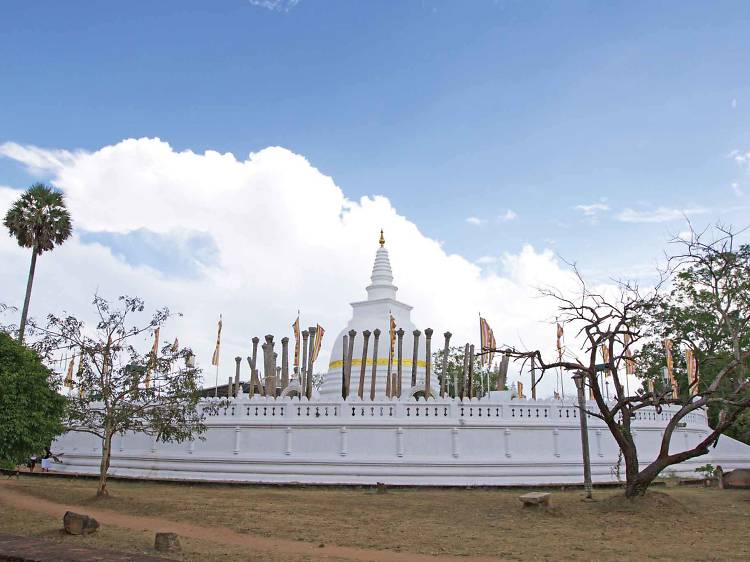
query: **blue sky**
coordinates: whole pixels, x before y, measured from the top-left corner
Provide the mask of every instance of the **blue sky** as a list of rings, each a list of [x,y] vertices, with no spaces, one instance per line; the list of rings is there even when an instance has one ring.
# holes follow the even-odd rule
[[[664,240],[684,227],[680,221],[624,222],[616,217],[626,208],[639,212],[695,209],[698,224],[720,219],[740,225],[748,223],[749,175],[729,154],[750,149],[750,5],[746,2],[568,2],[440,1],[386,2],[320,1],[280,2],[275,9],[245,0],[213,2],[180,0],[155,2],[4,2],[2,10],[0,41],[0,140],[47,147],[94,150],[128,137],[159,137],[178,149],[231,151],[239,158],[270,145],[280,145],[305,156],[352,198],[382,193],[426,234],[471,259],[517,250],[526,242],[551,248],[591,269],[634,268],[658,257]],[[0,158],[0,184],[23,188],[31,179],[19,164]],[[587,216],[576,205],[606,205],[610,210]],[[118,240],[101,238],[119,252]],[[516,219],[499,220],[510,208]],[[150,245],[134,244],[144,256]]]

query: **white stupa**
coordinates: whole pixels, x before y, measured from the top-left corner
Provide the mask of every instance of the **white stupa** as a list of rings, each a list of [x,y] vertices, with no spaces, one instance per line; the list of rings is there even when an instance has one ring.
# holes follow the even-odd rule
[[[352,330],[356,331],[349,391],[349,395],[352,399],[357,396],[361,373],[363,338],[364,330],[380,329],[376,379],[376,399],[386,398],[386,377],[389,361],[389,321],[391,314],[395,320],[397,330],[404,329],[402,349],[402,400],[424,389],[425,365],[425,337],[423,328],[418,342],[417,383],[415,387],[411,386],[414,338],[413,333],[417,328],[412,322],[410,316],[412,307],[396,299],[397,288],[393,283],[393,275],[382,231],[376,253],[370,285],[366,287],[367,300],[352,303],[352,317],[342,331],[337,335],[333,348],[328,371],[320,390],[321,398],[341,398],[342,392],[343,338]],[[369,400],[373,363],[374,335],[370,334],[364,389],[364,399]],[[431,396],[439,395],[439,383],[433,367],[430,386]],[[442,347],[443,339],[434,333],[432,343],[433,352]],[[398,349],[396,344],[391,372],[395,374]]]

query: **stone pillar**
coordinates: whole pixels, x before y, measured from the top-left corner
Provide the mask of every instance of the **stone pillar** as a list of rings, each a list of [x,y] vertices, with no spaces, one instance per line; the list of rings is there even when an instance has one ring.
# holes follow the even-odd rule
[[[258,337],[252,337],[252,355],[250,361],[251,370],[257,369],[257,351],[258,347],[259,339]]]
[[[265,335],[264,363],[265,383],[265,390],[266,396],[275,396],[275,362],[273,348],[274,348],[273,335]]]
[[[279,366],[275,366],[275,395],[280,395],[280,391],[284,388],[279,387],[279,383],[282,379],[282,374],[281,376],[282,368]],[[276,359],[278,354],[274,354],[274,365],[277,365]]]
[[[417,377],[418,355],[419,337],[421,333],[419,330],[414,330],[413,333],[414,340],[413,351],[412,367],[411,378],[411,387],[414,388],[417,383]]]
[[[307,379],[308,361],[308,344],[309,334],[307,330],[302,330],[303,346],[303,353],[301,371],[302,374],[301,379],[302,379],[300,397],[303,395],[306,395]]]
[[[313,354],[314,345],[317,328],[315,327],[309,327],[308,330],[309,337],[308,362],[308,373],[306,383],[306,389],[305,393],[309,401],[312,395],[312,387],[314,367]]]
[[[469,348],[469,359],[468,382],[468,389],[467,394],[468,398],[473,398],[473,385],[474,363],[474,359],[475,349],[473,344]]]
[[[233,396],[233,379],[230,375],[228,378],[228,382],[226,394],[227,398],[229,398]]]
[[[445,342],[444,346],[442,362],[442,372],[440,392],[441,399],[445,397],[447,383],[447,379],[448,357],[450,351],[449,344],[452,334],[448,331],[444,333]]]
[[[289,384],[289,363],[288,359],[289,349],[289,338],[285,337],[281,339],[282,345],[282,359],[281,374],[282,388],[286,389]]]
[[[371,380],[370,395],[370,399],[375,400],[377,369],[378,353],[380,330],[376,328],[373,332],[374,338],[373,361]]]
[[[536,400],[536,380],[535,365],[535,361],[533,357],[531,357],[530,367],[531,373],[531,384],[532,400]]]
[[[400,398],[402,394],[402,368],[403,342],[404,330],[400,328],[396,331],[397,337],[397,396]]]
[[[368,330],[364,330],[363,333],[364,340],[363,343],[363,347],[361,363],[360,376],[358,388],[358,395],[360,399],[363,399],[364,388],[366,372],[368,349],[369,338],[372,333]]]
[[[426,361],[425,374],[425,382],[424,386],[425,390],[425,399],[432,395],[431,394],[431,339],[433,331],[430,327],[425,330]]]
[[[503,391],[507,383],[507,376],[509,364],[509,355],[504,354],[498,369],[497,388],[498,391]]]
[[[468,372],[469,358],[469,344],[467,343],[464,348],[464,353],[462,373],[460,384],[460,399],[463,400],[466,395],[466,384]]]
[[[342,354],[342,360],[341,385],[342,383],[341,392],[342,398],[346,400],[347,394],[347,368],[349,340],[349,337],[346,333],[343,337]]]
[[[352,366],[354,347],[355,340],[357,332],[354,329],[350,330],[348,335],[349,337],[348,345],[345,351],[346,355],[345,387],[346,388],[344,398],[348,397],[350,385]]]
[[[236,369],[234,385],[234,395],[235,397],[239,396],[240,392],[240,376],[241,362],[242,358],[238,355],[235,359],[236,365]]]

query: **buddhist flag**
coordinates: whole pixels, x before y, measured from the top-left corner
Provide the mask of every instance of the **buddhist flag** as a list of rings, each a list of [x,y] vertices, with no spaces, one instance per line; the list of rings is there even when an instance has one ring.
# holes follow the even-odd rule
[[[212,360],[212,365],[217,366],[219,365],[220,355],[220,345],[222,326],[222,317],[220,314],[220,318],[218,322],[217,333],[217,337],[215,349],[213,353]]]
[[[629,334],[625,334],[624,339],[624,347],[625,363],[626,375],[634,375],[636,371],[635,361],[633,360],[633,356],[632,351],[630,347],[631,343],[631,338]]]
[[[689,387],[695,386],[694,392],[698,392],[699,388],[698,387],[699,382],[697,360],[694,351],[690,348],[685,349],[685,356],[687,365],[688,381]]]
[[[395,352],[396,330],[396,324],[395,319],[392,314],[389,314],[389,332],[390,344],[389,359],[391,362]]]
[[[496,347],[496,343],[493,332],[486,320],[480,316],[480,329],[481,351],[482,351],[481,360],[482,365],[491,365],[494,357],[494,353],[493,351]],[[485,354],[488,350],[490,353]]]
[[[150,389],[151,381],[151,372],[154,367],[155,369],[158,352],[159,341],[160,327],[156,327],[154,334],[154,341],[152,346],[151,355],[149,362],[149,368],[148,368],[145,380],[145,387]]]
[[[292,326],[295,340],[294,357],[294,361],[293,365],[296,369],[299,367],[300,357],[300,334],[299,315],[298,311],[298,315]]]
[[[562,340],[564,333],[563,326],[559,323],[557,323],[556,341],[556,345],[558,356],[559,361],[563,360],[562,359],[563,351]]]
[[[672,387],[673,393],[673,398],[677,398],[679,394],[679,387],[677,381],[674,376],[673,365],[673,357],[672,352],[673,344],[670,339],[666,338],[664,341],[665,352],[666,358],[666,372]]]
[[[68,366],[66,377],[64,382],[64,386],[70,389],[74,388],[73,387],[73,381],[74,359],[76,357],[72,357]]]
[[[600,350],[602,357],[603,363],[607,366],[605,370],[605,376],[610,376],[611,374],[609,366],[610,358],[609,349],[605,343],[600,346]]]
[[[517,394],[519,399],[524,398],[523,391],[523,383],[520,381],[518,381],[517,384]]]
[[[322,346],[322,342],[325,331],[322,326],[316,323],[316,329],[315,338],[313,342],[312,350],[311,355],[312,355],[311,362],[315,362]]]
[[[179,343],[178,338],[175,338],[175,339],[170,349],[171,352],[174,353],[178,352],[179,348]]]

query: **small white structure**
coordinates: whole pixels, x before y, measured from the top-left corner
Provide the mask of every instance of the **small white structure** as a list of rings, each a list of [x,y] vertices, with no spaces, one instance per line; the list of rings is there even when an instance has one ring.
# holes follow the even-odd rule
[[[572,400],[529,400],[512,398],[510,392],[493,392],[481,399],[464,400],[445,398],[415,399],[410,391],[413,344],[411,307],[397,300],[388,254],[381,237],[366,301],[352,303],[353,317],[336,339],[328,372],[318,398],[240,396],[207,421],[208,431],[198,440],[181,443],[160,443],[142,434],[119,435],[114,438],[110,474],[144,478],[279,483],[429,485],[514,485],[580,483],[583,479],[579,410]],[[342,337],[352,329],[357,331],[354,357],[361,357],[362,331],[380,329],[375,400],[369,400],[373,343],[370,339],[364,399],[357,397],[361,361],[354,359],[348,400],[341,399]],[[56,440],[53,449],[65,454],[58,470],[72,473],[98,473],[102,443],[90,434],[70,432]],[[590,415],[588,421],[593,481],[617,481],[619,448],[602,421]],[[727,469],[750,468],[750,447],[723,435],[709,454],[670,468],[668,472],[695,476],[694,469],[709,462]],[[660,413],[648,408],[637,411],[632,427],[643,465],[656,457],[665,426],[677,408],[665,407]],[[389,317],[392,313],[399,328],[405,329],[402,398],[385,397],[389,345]],[[672,452],[691,448],[710,432],[704,411],[696,411],[684,417],[685,426],[675,430],[671,444]],[[424,344],[421,340],[416,389],[424,388]],[[433,396],[439,393],[438,379],[431,377]],[[597,406],[593,401],[586,406],[596,412]]]

